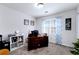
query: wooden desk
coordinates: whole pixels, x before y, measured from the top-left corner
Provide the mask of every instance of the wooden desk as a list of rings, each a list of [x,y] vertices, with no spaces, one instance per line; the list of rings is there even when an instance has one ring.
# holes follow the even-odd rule
[[[48,46],[48,36],[38,37],[32,36],[34,37],[28,37],[28,50],[36,49],[39,48]]]

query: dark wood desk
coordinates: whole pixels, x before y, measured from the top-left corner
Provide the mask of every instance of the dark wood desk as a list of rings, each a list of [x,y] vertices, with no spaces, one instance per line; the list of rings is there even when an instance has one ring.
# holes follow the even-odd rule
[[[48,36],[38,37],[32,36],[34,37],[28,37],[28,52],[30,50],[39,48],[48,46]]]

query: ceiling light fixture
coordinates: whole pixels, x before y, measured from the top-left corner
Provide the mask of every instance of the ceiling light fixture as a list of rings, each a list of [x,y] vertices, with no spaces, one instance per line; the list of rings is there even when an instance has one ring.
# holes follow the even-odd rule
[[[44,7],[44,3],[35,3],[35,7],[40,8]]]

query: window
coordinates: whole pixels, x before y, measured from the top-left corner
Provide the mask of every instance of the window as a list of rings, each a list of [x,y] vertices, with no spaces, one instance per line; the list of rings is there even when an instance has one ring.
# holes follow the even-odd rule
[[[49,19],[44,21],[43,20],[42,27],[42,33],[49,33],[49,34],[55,30],[55,20],[53,19],[54,20],[50,19]]]
[[[61,17],[58,17],[54,18],[48,19],[44,21],[43,20],[42,27],[42,33],[47,33],[47,34],[49,37],[49,42],[52,42],[60,44],[61,42]]]

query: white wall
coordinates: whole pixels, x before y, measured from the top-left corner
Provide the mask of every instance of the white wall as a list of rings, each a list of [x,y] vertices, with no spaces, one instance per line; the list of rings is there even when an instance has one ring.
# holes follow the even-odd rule
[[[24,19],[35,20],[33,17],[27,15],[20,12],[16,10],[11,9],[2,5],[0,5],[0,34],[4,35],[3,36],[3,40],[7,39],[9,33],[10,34],[15,34],[13,33],[17,30],[21,31],[19,32],[24,34],[24,38],[26,38],[29,30],[34,30],[35,26],[28,25],[24,25]]]
[[[77,36],[78,39],[79,37],[79,8],[78,6],[77,11],[76,23],[77,27],[76,25],[77,32],[76,30]]]
[[[41,32],[41,27],[42,21],[43,21],[47,19],[51,19],[55,17],[59,16],[63,19],[61,19],[62,23],[62,36],[61,34],[62,38],[62,45],[64,45],[72,47],[73,46],[72,41],[73,43],[76,39],[76,10],[70,10],[68,11],[67,11],[57,14],[44,17],[38,18],[36,22],[37,26],[36,27],[40,32],[41,34],[42,30]],[[72,30],[70,31],[65,30],[65,18],[72,18]]]

